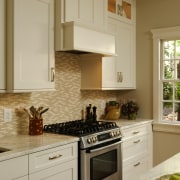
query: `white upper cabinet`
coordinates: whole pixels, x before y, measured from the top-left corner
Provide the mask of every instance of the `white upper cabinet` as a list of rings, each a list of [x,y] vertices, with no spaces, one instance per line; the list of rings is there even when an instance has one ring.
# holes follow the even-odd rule
[[[104,78],[103,82],[105,87],[111,87],[115,89],[135,89],[136,87],[136,4],[135,0],[115,0],[117,1],[108,0],[108,31],[115,35],[116,41],[116,46],[115,44],[117,57],[116,57],[109,59],[104,58]],[[107,71],[112,73],[111,75],[107,75]],[[111,67],[109,64],[111,59]],[[111,70],[109,68],[110,66]]]
[[[55,65],[54,44],[54,0],[8,0],[7,3],[7,48],[7,90],[10,91],[18,92],[42,90],[50,90],[54,89],[54,69]]]
[[[104,29],[106,26],[106,16],[107,10],[106,12],[107,6],[107,0],[65,0],[59,0],[61,1],[61,21],[62,23],[65,22],[75,21],[80,22],[86,25],[91,26],[95,28],[99,28],[104,30]]]
[[[134,22],[135,12],[135,1],[131,0],[131,10],[128,11],[128,17],[132,17],[129,19],[126,17],[115,14],[117,13],[108,14],[107,25],[108,32],[115,36],[115,49],[117,56],[113,57],[104,57],[92,55],[86,55],[82,56],[82,68],[81,85],[81,89],[94,89],[111,90],[132,89],[136,89],[136,26]],[[115,1],[114,0],[110,2],[119,2],[119,0]]]
[[[116,52],[117,56],[113,57],[103,58],[103,87],[107,88],[118,89],[132,89],[136,88],[136,56],[135,39],[136,41],[135,35],[136,31],[135,30],[135,26],[133,25],[117,21],[116,19],[109,18],[108,27],[109,27],[109,31],[115,34],[116,48]]]
[[[5,85],[5,75],[6,71],[4,70],[6,70],[5,61],[5,36],[6,38],[5,31],[5,0],[0,0],[0,91],[5,90],[6,86]]]

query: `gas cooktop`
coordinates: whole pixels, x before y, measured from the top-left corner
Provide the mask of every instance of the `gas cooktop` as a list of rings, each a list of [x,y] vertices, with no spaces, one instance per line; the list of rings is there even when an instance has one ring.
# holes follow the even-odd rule
[[[73,120],[75,121],[70,121],[61,123],[57,123],[53,124],[44,125],[44,132],[52,133],[63,134],[77,136],[79,137],[95,133],[108,130],[113,129],[118,127],[116,123],[114,122],[96,121],[91,122],[87,122],[83,120]]]
[[[62,134],[76,136],[80,138],[80,146],[79,144],[80,149],[83,149],[99,145],[113,140],[118,141],[116,140],[120,141],[122,136],[121,133],[120,129],[115,122],[103,121],[89,121],[79,120],[75,120],[73,121],[44,125],[44,132],[51,133]]]

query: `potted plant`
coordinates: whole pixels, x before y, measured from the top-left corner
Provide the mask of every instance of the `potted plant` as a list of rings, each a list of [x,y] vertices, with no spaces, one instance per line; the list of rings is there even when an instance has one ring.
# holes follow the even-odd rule
[[[121,111],[124,116],[128,116],[128,119],[133,120],[135,120],[139,109],[139,107],[137,103],[132,101],[130,101],[127,103],[122,105],[121,110]]]

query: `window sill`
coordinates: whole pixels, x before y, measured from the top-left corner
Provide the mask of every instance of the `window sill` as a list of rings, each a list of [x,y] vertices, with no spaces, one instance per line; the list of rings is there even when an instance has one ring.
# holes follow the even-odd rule
[[[157,122],[153,122],[153,131],[162,132],[172,133],[176,133],[180,134],[180,124],[173,124],[165,123]]]

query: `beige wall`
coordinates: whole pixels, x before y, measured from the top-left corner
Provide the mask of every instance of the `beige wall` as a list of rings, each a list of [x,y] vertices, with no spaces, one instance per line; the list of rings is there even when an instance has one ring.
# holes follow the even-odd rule
[[[137,0],[137,90],[134,94],[141,105],[142,113],[141,111],[142,116],[150,118],[152,117],[152,95],[153,97],[152,90],[153,86],[152,85],[153,80],[152,78],[153,72],[152,65],[153,67],[152,52],[152,36],[150,32],[151,29],[156,28],[169,27],[176,26],[180,26],[180,19],[179,21],[180,13],[179,9],[180,5],[180,0]],[[180,151],[180,146],[177,142],[180,137],[180,135],[176,134],[171,134],[156,132],[154,135],[154,163],[156,164],[164,160],[173,154]]]
[[[156,28],[179,26],[180,24],[179,18],[180,14],[179,8],[180,6],[180,0],[137,0],[136,4],[137,10],[136,8],[137,14],[136,16],[137,20],[137,34],[136,39],[137,39],[136,43],[137,47],[136,51],[137,53],[137,91],[133,93],[135,95],[142,107],[141,110],[142,110],[141,115],[143,117],[152,118],[152,99],[153,81],[152,77],[153,73],[152,65],[153,67],[152,50],[152,35],[150,31],[151,29]]]
[[[173,133],[155,132],[153,133],[154,137],[154,165],[155,165],[161,162],[174,155],[175,154],[180,152],[180,139],[179,141],[180,135]]]

